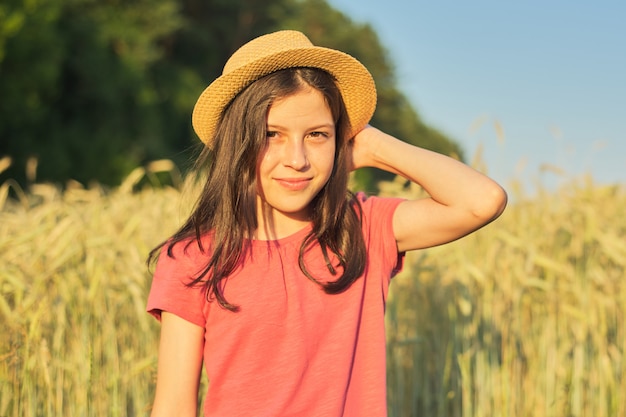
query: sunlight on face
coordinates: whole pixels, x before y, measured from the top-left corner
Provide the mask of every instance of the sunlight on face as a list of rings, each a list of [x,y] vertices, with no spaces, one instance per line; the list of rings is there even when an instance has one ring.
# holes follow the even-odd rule
[[[258,183],[260,187],[258,200],[259,212],[259,225],[266,225],[269,219],[279,235],[287,235],[298,230],[309,222],[309,207],[311,202],[329,179],[333,169],[335,154],[335,124],[330,110],[323,95],[313,88],[305,88],[292,95],[276,101],[269,109],[267,117],[267,145],[260,159],[257,171]]]

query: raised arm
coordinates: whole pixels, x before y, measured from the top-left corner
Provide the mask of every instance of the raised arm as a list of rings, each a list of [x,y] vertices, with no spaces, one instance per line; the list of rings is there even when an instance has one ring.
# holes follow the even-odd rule
[[[506,207],[507,197],[505,191],[493,180],[464,164],[452,158],[405,143],[369,125],[355,137],[353,142],[352,163],[354,169],[367,166],[382,169],[402,176],[422,186],[430,197],[401,203],[396,210],[393,220],[393,227],[399,252],[440,245],[457,239],[483,226],[498,217]]]
[[[151,417],[180,416],[197,416],[198,389],[202,365],[204,338],[204,329],[181,318],[171,313],[163,312],[161,320],[161,333],[159,351],[156,394]]]

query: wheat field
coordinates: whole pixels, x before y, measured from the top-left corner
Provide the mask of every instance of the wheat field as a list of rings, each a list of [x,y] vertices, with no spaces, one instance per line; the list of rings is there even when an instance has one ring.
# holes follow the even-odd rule
[[[449,245],[409,254],[403,273],[394,279],[387,313],[389,412],[391,416],[462,416],[605,417],[626,416],[626,282],[626,191],[621,186],[600,186],[589,178],[573,180],[556,190],[539,190],[531,198],[519,193],[500,219],[478,232]],[[138,169],[118,188],[106,191],[96,185],[86,189],[74,183],[64,191],[48,185],[34,185],[25,193],[8,181],[0,189],[0,416],[141,416],[149,414],[156,373],[158,323],[144,311],[151,275],[144,262],[148,251],[175,230],[189,208],[193,186],[154,187],[155,172],[169,167],[156,164],[150,169]],[[418,188],[405,188],[401,181],[384,184],[383,195],[419,196]],[[7,199],[11,189],[18,198]]]

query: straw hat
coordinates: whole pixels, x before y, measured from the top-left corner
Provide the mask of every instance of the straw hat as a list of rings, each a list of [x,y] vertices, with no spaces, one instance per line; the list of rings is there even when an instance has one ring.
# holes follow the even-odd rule
[[[216,127],[224,109],[237,94],[259,78],[282,69],[298,67],[311,67],[325,70],[335,78],[345,104],[350,124],[350,138],[359,132],[370,121],[376,106],[376,89],[371,74],[360,62],[348,54],[328,48],[314,46],[306,36],[300,32],[288,30],[268,34],[252,40],[236,51],[227,62],[221,75],[203,91],[195,105],[192,117],[192,124],[198,136],[207,146],[211,146]]]

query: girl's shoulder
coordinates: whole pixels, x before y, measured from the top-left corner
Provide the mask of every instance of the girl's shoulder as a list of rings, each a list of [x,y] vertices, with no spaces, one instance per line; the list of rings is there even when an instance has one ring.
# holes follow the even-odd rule
[[[170,262],[175,262],[184,265],[196,265],[199,263],[205,263],[209,256],[212,245],[213,237],[213,232],[209,232],[202,235],[199,239],[194,236],[185,238],[178,240],[170,239],[164,244],[157,263]]]

